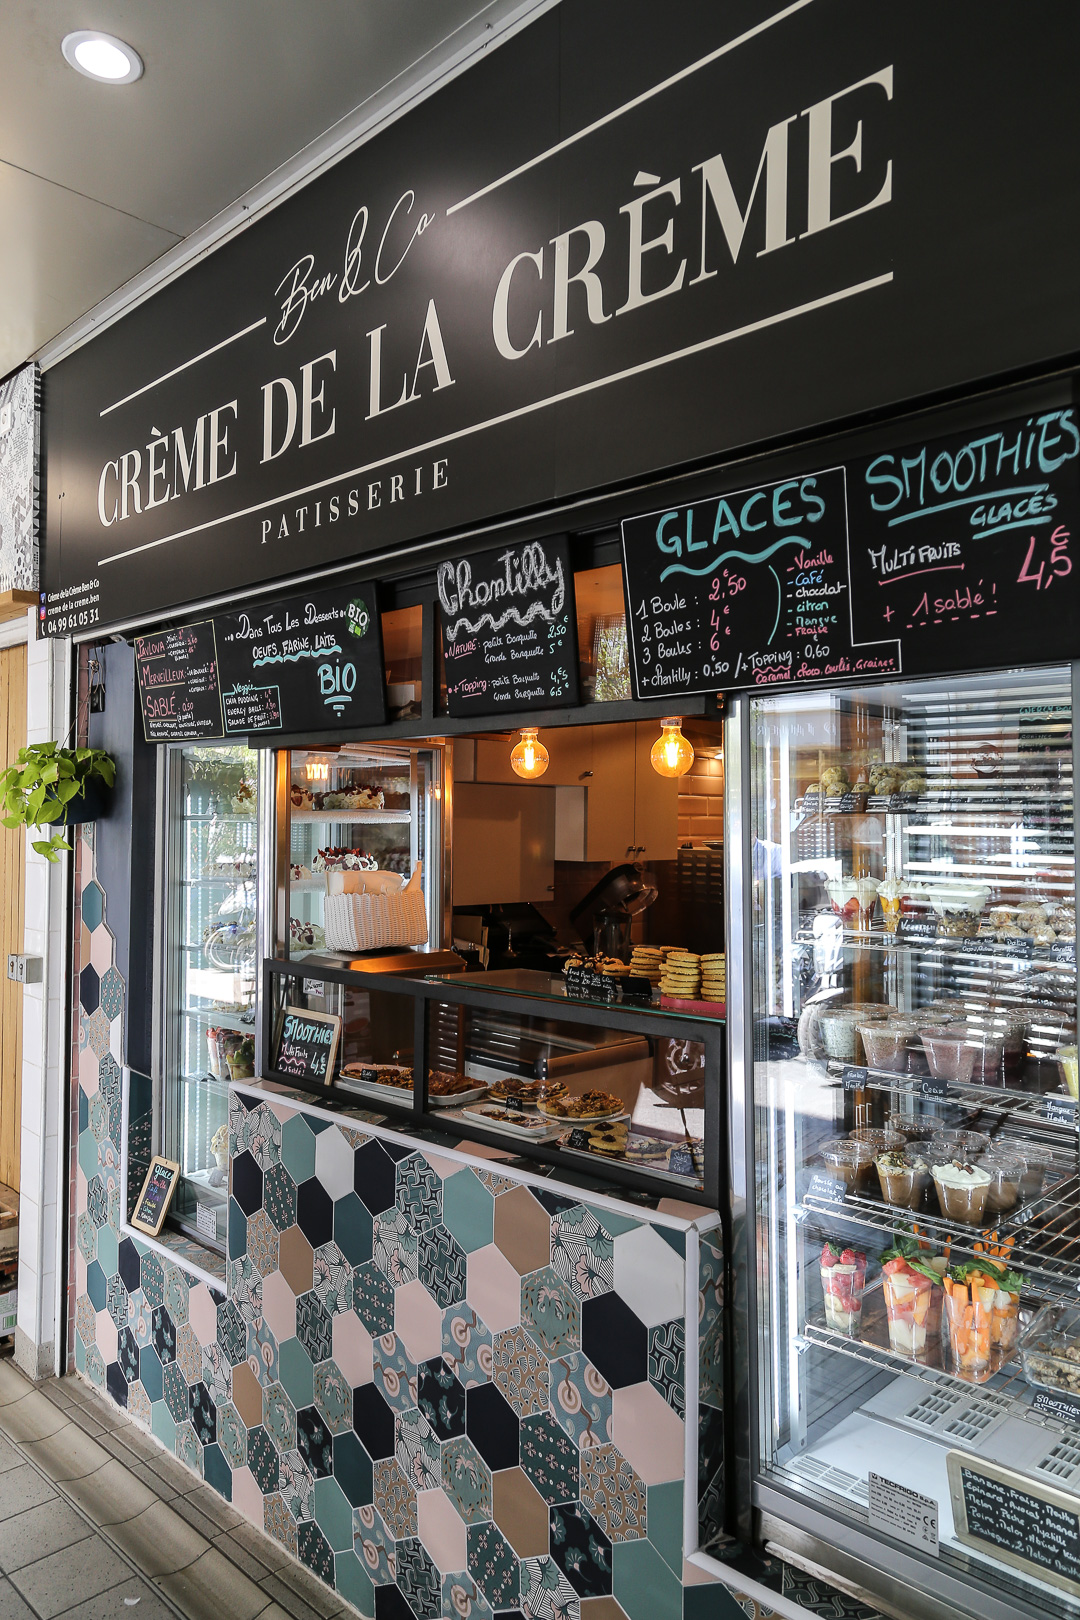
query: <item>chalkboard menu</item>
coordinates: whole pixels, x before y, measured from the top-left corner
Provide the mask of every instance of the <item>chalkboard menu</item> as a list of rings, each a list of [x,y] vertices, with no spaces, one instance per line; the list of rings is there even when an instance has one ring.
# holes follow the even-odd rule
[[[283,1009],[279,1022],[278,1034],[272,1058],[272,1067],[275,1071],[314,1085],[327,1085],[333,1077],[336,1054],[342,1026],[341,1018],[336,1015],[314,1012],[291,1006]]]
[[[147,741],[174,741],[271,734],[285,730],[326,730],[340,722],[353,726],[379,724],[386,720],[385,683],[380,618],[375,584],[316,591],[135,640],[135,648],[144,731]]]
[[[149,742],[212,738],[222,736],[222,712],[214,622],[210,620],[136,639],[134,645],[145,738]]]
[[[1064,407],[963,434],[955,434],[794,478],[729,492],[695,504],[623,522],[624,571],[635,696],[651,697],[949,672],[1069,656],[1080,632],[1080,564],[1074,558],[1080,521],[1080,430],[1074,408]]]
[[[990,1462],[951,1451],[947,1459],[956,1534],[960,1540],[1076,1595],[1080,1595],[1080,1505],[1076,1498],[1021,1477]]]
[[[148,1235],[157,1235],[163,1223],[180,1177],[180,1165],[157,1155],[151,1162],[136,1201],[130,1224]]]
[[[898,674],[901,667],[898,644],[886,627],[876,645],[853,638],[848,573],[846,473],[841,467],[803,477],[739,490],[691,506],[624,521],[622,532],[633,686],[637,698],[674,697],[683,693],[819,683]]]
[[[556,537],[444,563],[436,570],[446,672],[448,712],[452,715],[488,714],[577,705],[580,700],[573,578],[566,537]]]
[[[385,685],[380,619],[375,585],[371,581],[362,586],[324,590],[214,618],[220,662],[224,732],[229,735],[279,731],[324,730],[340,722],[354,727],[382,723],[386,718]]]

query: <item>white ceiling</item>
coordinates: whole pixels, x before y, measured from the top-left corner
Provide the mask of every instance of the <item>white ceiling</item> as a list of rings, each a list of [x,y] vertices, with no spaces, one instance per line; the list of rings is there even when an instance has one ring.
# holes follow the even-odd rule
[[[524,8],[510,0],[0,0],[0,377],[36,352],[153,262],[213,220],[275,171],[318,142],[289,172],[313,165],[333,127],[335,147],[422,84],[499,38]],[[144,77],[128,87],[97,83],[72,70],[61,56],[61,39],[75,29],[101,29],[130,43],[145,60]]]

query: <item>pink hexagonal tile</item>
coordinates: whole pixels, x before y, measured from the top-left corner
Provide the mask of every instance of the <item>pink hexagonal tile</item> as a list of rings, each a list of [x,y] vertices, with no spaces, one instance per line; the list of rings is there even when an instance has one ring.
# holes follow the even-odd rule
[[[466,1527],[447,1493],[441,1489],[420,1492],[417,1497],[418,1537],[443,1575],[466,1568],[467,1554]]]
[[[294,1117],[298,1110],[268,1096],[267,1105],[276,1117],[283,1123]]]
[[[189,1294],[189,1323],[200,1345],[205,1348],[216,1340],[217,1317],[216,1308],[208,1287],[200,1282]]]
[[[262,1531],[264,1520],[264,1501],[262,1492],[249,1467],[246,1466],[233,1472],[231,1502],[234,1509]]]
[[[395,1290],[395,1332],[403,1343],[410,1359],[417,1363],[439,1356],[441,1351],[442,1312],[437,1302],[428,1292],[422,1282],[414,1280]]]
[[[91,932],[90,962],[101,977],[113,965],[114,955],[114,942],[107,928],[102,925]]]
[[[107,1310],[97,1312],[96,1335],[97,1344],[107,1365],[117,1360],[118,1348],[118,1331],[115,1323]]]
[[[279,1344],[296,1335],[296,1297],[281,1271],[273,1271],[263,1279],[262,1289],[263,1317]]]
[[[515,1326],[520,1320],[520,1299],[521,1287],[519,1273],[493,1242],[468,1255],[466,1299],[490,1330],[497,1333]]]
[[[650,1383],[639,1383],[614,1391],[612,1398],[612,1439],[617,1449],[631,1464],[647,1486],[680,1479],[684,1476],[685,1454],[685,1431],[683,1422]]]
[[[351,1310],[334,1315],[332,1323],[332,1350],[333,1358],[347,1381],[353,1388],[371,1381],[373,1375],[372,1338],[356,1315]]]

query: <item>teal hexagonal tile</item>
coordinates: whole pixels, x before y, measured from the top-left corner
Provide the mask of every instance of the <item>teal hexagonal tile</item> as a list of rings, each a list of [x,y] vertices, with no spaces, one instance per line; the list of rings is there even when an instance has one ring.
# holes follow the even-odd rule
[[[613,1580],[614,1597],[631,1620],[682,1620],[682,1583],[648,1539],[617,1543],[612,1550]]]
[[[165,1400],[153,1402],[151,1409],[151,1422],[150,1426],[152,1434],[167,1447],[170,1451],[174,1449],[176,1424]]]
[[[297,1184],[307,1180],[315,1175],[315,1137],[310,1128],[306,1117],[302,1114],[296,1114],[283,1123],[281,1153],[282,1162]]]
[[[217,1441],[231,1468],[238,1469],[247,1464],[247,1431],[234,1405],[229,1401],[217,1407]]]
[[[443,1222],[466,1254],[493,1242],[495,1197],[480,1180],[472,1169],[467,1167],[447,1178],[443,1185]]]
[[[360,1507],[371,1503],[373,1498],[373,1471],[371,1459],[355,1432],[351,1429],[335,1437],[333,1445],[334,1477],[353,1506]]]
[[[278,1163],[265,1171],[263,1181],[263,1209],[280,1233],[296,1222],[296,1182],[285,1165]]]
[[[333,1550],[339,1552],[352,1549],[352,1535],[353,1513],[352,1507],[334,1476],[316,1480],[314,1489],[315,1519]]]
[[[263,1392],[263,1424],[281,1452],[292,1450],[297,1444],[296,1407],[280,1383],[276,1382],[267,1386]]]
[[[294,1337],[282,1342],[279,1351],[279,1380],[296,1408],[312,1404],[314,1399],[314,1368],[310,1357],[299,1339]]]
[[[354,1191],[335,1200],[333,1216],[333,1233],[335,1242],[350,1265],[354,1267],[370,1261],[372,1257],[373,1220],[370,1213]]]
[[[375,1613],[374,1585],[364,1565],[353,1551],[336,1553],[335,1562],[335,1588],[361,1615],[371,1615]]]
[[[77,1246],[88,1264],[96,1258],[97,1248],[97,1229],[87,1213],[83,1212],[78,1218],[77,1227]]]
[[[98,1142],[89,1129],[81,1133],[78,1145],[78,1159],[79,1167],[88,1181],[97,1174],[99,1165]]]
[[[331,1434],[337,1435],[350,1428],[352,1423],[352,1390],[335,1362],[331,1358],[316,1365],[314,1373],[314,1401]]]
[[[82,920],[91,933],[101,925],[104,915],[104,896],[102,890],[94,880],[90,880],[83,889],[81,899],[81,910]]]

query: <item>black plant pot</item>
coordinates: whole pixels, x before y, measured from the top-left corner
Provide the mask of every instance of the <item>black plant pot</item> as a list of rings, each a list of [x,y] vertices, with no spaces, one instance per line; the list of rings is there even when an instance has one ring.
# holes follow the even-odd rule
[[[111,800],[112,790],[97,776],[85,778],[83,792],[67,802],[60,817],[49,825],[53,827],[70,826],[97,820],[107,813]]]

